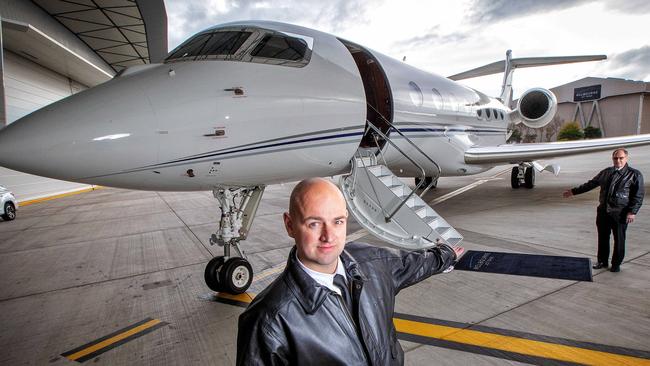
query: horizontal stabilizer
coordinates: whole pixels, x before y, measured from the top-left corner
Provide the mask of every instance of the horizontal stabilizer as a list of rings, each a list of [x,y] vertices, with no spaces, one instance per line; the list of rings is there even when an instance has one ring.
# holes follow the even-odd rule
[[[511,59],[511,65],[513,69],[517,68],[521,68],[562,64],[581,62],[604,60],[608,57],[605,55],[586,55],[584,56],[571,56],[549,57],[539,57],[519,58]],[[496,62],[450,76],[448,78],[455,81],[460,80],[477,77],[495,74],[504,72],[506,64],[506,60],[502,60]]]
[[[588,153],[613,149],[621,147],[628,147],[646,145],[650,145],[650,134],[637,135],[585,140],[541,143],[508,144],[486,147],[473,147],[468,149],[465,153],[465,162],[469,164],[504,164],[524,162],[530,162],[535,160]]]

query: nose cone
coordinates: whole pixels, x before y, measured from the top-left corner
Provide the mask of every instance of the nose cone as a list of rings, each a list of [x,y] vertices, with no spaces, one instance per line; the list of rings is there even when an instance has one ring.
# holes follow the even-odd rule
[[[39,175],[45,175],[38,173],[42,171],[40,162],[45,157],[42,148],[42,142],[44,133],[42,123],[40,123],[30,116],[27,116],[1,129],[0,130],[0,165],[11,169]]]
[[[157,152],[157,143],[155,139],[152,112],[144,92],[132,83],[116,82],[111,81],[47,106],[16,121],[0,130],[0,165],[23,172],[59,179],[82,182],[88,177],[114,173],[142,164],[150,163],[155,159]]]

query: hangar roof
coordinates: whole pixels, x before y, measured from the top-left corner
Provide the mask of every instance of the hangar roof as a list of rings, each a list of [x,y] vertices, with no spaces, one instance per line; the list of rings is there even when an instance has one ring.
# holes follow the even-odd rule
[[[57,20],[84,42],[117,72],[127,67],[162,61],[167,52],[167,19],[163,0],[34,0],[32,1]]]

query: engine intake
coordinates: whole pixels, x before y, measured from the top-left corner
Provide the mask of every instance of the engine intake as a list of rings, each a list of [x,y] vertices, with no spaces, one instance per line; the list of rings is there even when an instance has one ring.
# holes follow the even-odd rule
[[[557,108],[557,100],[554,94],[549,90],[542,88],[534,88],[528,90],[522,94],[517,104],[517,108],[510,113],[511,120],[516,124],[521,123],[531,128],[540,128],[550,123],[555,115]]]

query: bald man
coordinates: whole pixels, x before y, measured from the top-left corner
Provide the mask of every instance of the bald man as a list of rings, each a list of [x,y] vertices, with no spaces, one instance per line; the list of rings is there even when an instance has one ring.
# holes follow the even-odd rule
[[[237,345],[237,365],[403,365],[403,352],[396,336],[396,331],[392,321],[396,294],[401,290],[448,268],[463,251],[443,244],[431,249],[411,252],[385,249],[355,242],[345,243],[348,212],[342,195],[337,186],[327,180],[316,178],[300,182],[291,193],[289,212],[283,215],[286,231],[295,242],[284,271],[272,284],[258,295],[239,319],[239,329]]]

